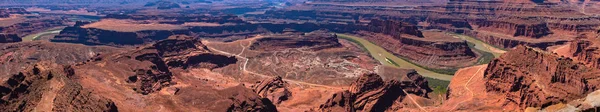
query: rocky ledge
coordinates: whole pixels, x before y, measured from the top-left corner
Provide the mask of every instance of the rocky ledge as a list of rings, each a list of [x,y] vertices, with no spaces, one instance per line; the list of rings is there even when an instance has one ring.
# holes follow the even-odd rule
[[[562,57],[534,48],[522,46],[518,46],[513,50],[492,61],[485,71],[484,78],[486,81],[485,85],[487,93],[494,93],[506,99],[501,99],[502,106],[511,106],[523,109],[527,107],[546,107],[550,105],[561,103],[565,103],[576,99],[585,97],[587,94],[599,89],[600,81],[600,71],[593,68],[587,67],[582,64],[575,62],[571,59]]]
[[[552,32],[549,28],[545,22],[540,22],[540,20],[528,20],[512,19],[504,20],[506,19],[499,20],[477,19],[472,21],[472,22],[476,27],[478,30],[482,30],[510,35],[515,37],[522,36],[533,38],[539,38],[552,34]]]
[[[374,32],[377,33],[382,33],[387,35],[391,35],[392,37],[399,38],[403,36],[401,35],[410,35],[418,37],[424,37],[421,31],[419,31],[417,27],[403,22],[390,20],[386,20],[372,19],[368,26],[368,31]]]
[[[252,86],[253,91],[257,93],[260,97],[270,99],[275,104],[279,104],[284,101],[288,100],[292,95],[291,91],[288,88],[289,84],[287,82],[283,81],[282,77],[278,76],[271,78],[260,81],[253,85]]]
[[[569,52],[574,58],[575,59],[583,62],[587,65],[591,67],[598,68],[600,69],[600,49],[590,41],[586,40],[576,40],[569,45],[570,47],[570,52]]]
[[[371,74],[364,74],[357,79],[349,88],[348,90],[342,91],[336,93],[317,109],[321,111],[335,112],[340,111],[397,111],[408,105],[403,103],[404,99],[408,97],[409,94],[420,97],[428,98],[427,94],[432,91],[427,85],[427,81],[421,76],[415,73],[411,73],[403,75],[404,78],[385,81],[377,74],[369,73]]]
[[[0,43],[7,43],[20,42],[23,40],[15,34],[8,34],[0,33]]]
[[[91,67],[98,66],[98,63],[106,64],[112,66],[104,69],[113,72],[124,72],[128,74],[120,74],[122,78],[135,85],[133,89],[142,94],[148,94],[159,90],[171,84],[172,76],[172,69],[204,68],[211,69],[225,66],[230,64],[237,63],[237,58],[213,54],[199,40],[187,36],[177,35],[164,40],[159,41],[153,44],[140,47],[137,49],[127,52],[112,54],[101,55],[96,57],[91,60],[90,64],[82,63],[79,67]],[[82,72],[90,72],[81,68]],[[103,64],[99,66],[102,68]]]
[[[33,111],[37,110],[60,111],[97,111],[114,112],[118,110],[114,102],[109,99],[91,93],[91,91],[84,89],[79,83],[72,81],[70,76],[72,76],[74,72],[70,66],[63,67],[52,63],[45,62],[41,62],[34,65],[17,74],[14,74],[2,79],[0,87],[1,92],[0,93],[0,109],[7,111]]]
[[[268,51],[279,50],[291,48],[305,48],[315,50],[319,50],[329,48],[339,47],[343,46],[338,42],[337,36],[332,33],[325,31],[315,31],[310,33],[305,34],[301,33],[291,34],[288,33],[279,35],[264,37],[256,40],[250,47],[251,50]]]

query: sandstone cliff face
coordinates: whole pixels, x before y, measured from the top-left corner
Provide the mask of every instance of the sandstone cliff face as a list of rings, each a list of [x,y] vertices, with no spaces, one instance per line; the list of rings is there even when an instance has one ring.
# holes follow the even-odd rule
[[[600,49],[591,42],[586,40],[576,40],[570,44],[570,52],[576,60],[582,61],[583,62],[587,65],[591,67],[598,68],[600,68]]]
[[[590,19],[585,18],[581,20],[579,20],[561,21],[557,23],[548,23],[549,28],[550,28],[553,30],[560,31],[573,34],[581,33],[586,32],[592,32],[596,31],[596,28],[600,27],[600,18],[588,18]],[[566,23],[572,21],[580,21],[578,22]],[[579,22],[581,21],[593,21],[591,22]]]
[[[23,40],[15,34],[2,34],[4,33],[0,34],[0,43],[8,43],[19,42]]]
[[[479,19],[481,20],[476,20],[471,23],[475,25],[476,25],[477,29],[500,33],[517,37],[518,36],[522,36],[534,38],[540,38],[547,35],[552,34],[546,23],[537,21],[531,21],[524,23],[515,23],[506,21],[498,20],[487,20]],[[512,20],[515,21],[523,21],[521,20]]]
[[[42,62],[27,68],[25,71],[12,75],[2,81],[0,96],[3,98],[0,101],[0,109],[7,111],[35,111],[39,110],[66,111],[109,111],[113,112],[118,110],[114,103],[110,100],[92,93],[88,90],[82,88],[78,83],[71,80],[68,76],[72,75],[73,68],[67,67],[60,67],[52,63]]]
[[[123,32],[106,30],[93,28],[82,28],[79,26],[75,26],[73,27],[67,27],[58,35],[54,39],[50,40],[54,42],[58,42],[79,43],[89,45],[139,45],[159,40],[165,39],[172,35],[181,34],[188,34],[189,32],[170,31],[164,30],[159,30],[155,31],[153,30],[134,32]]]
[[[251,24],[247,24],[212,26],[200,26],[190,27],[186,29],[170,30],[146,30],[131,32],[125,32],[101,29],[97,28],[83,28],[80,26],[66,27],[62,32],[50,41],[56,42],[79,43],[89,45],[105,45],[120,46],[139,45],[146,44],[167,38],[173,35],[188,35],[196,37],[211,38],[222,38],[232,36],[247,36],[271,32],[280,33],[289,28],[302,32],[310,32],[322,29],[327,29],[331,31],[343,33],[355,31],[366,28],[364,27],[356,25],[336,24],[327,24],[305,23],[300,24],[296,23],[283,24],[265,23]],[[193,18],[190,20],[198,19],[200,18]]]
[[[276,108],[270,100],[266,98],[262,98],[258,95],[250,90],[242,86],[239,86],[235,87],[229,88],[223,92],[221,92],[227,96],[232,96],[228,99],[231,99],[232,101],[226,111],[231,112],[241,111],[262,112],[277,112]]]
[[[40,32],[46,29],[62,26],[66,23],[64,19],[59,19],[37,18],[39,19],[28,19],[27,21],[18,23],[12,25],[0,27],[0,33],[16,34],[20,37],[21,37],[38,32]]]
[[[521,45],[525,45],[533,47],[540,48],[544,49],[550,46],[556,45],[560,45],[568,42],[568,40],[562,39],[547,41],[531,42],[518,39],[512,39],[505,37],[490,34],[486,33],[482,33],[477,31],[465,31],[464,34],[470,36],[478,38],[478,39],[490,44],[496,46],[504,48],[512,48]]]
[[[212,16],[197,14],[176,14],[168,15],[170,14],[160,15],[146,15],[126,14],[109,14],[104,17],[106,19],[122,19],[143,20],[155,20],[160,22],[158,23],[171,24],[183,24],[187,22],[196,22],[217,23],[221,24],[226,23],[230,23],[241,24],[246,23],[246,22],[242,20],[242,19],[235,15],[224,15]]]
[[[96,56],[100,54],[112,52],[118,52],[122,51],[122,48],[117,48],[102,46],[86,46],[78,44],[57,43],[53,43],[45,41],[33,41],[29,42],[7,43],[0,45],[0,75],[6,75],[15,74],[23,70],[27,67],[33,64],[37,63],[41,61],[48,61],[59,64],[64,65],[69,65],[87,61],[91,58]]]
[[[557,56],[534,48],[520,46],[515,49],[503,55],[499,58],[492,61],[485,70],[484,79],[487,80],[485,84],[487,92],[494,93],[506,98],[503,102],[503,106],[515,106],[523,109],[527,107],[545,107],[554,104],[563,103],[584,97],[589,93],[599,89],[600,79],[598,77],[600,73],[597,69],[589,68],[570,59]]]
[[[260,97],[269,99],[275,104],[279,104],[284,101],[288,100],[292,95],[291,91],[288,88],[289,84],[287,82],[283,81],[282,77],[278,76],[272,78],[263,80],[259,82],[257,82],[257,84],[252,86],[253,91],[257,93]]]
[[[390,35],[393,37],[398,38],[402,37],[403,34],[406,34],[418,37],[423,37],[423,35],[421,31],[419,31],[417,27],[403,22],[398,21],[384,20],[374,19],[373,21],[372,19],[368,26],[368,31]]]
[[[180,111],[277,111],[274,104],[268,99],[278,97],[277,92],[268,90],[277,90],[275,86],[267,87],[270,89],[263,91],[260,95],[245,87],[239,82],[226,74],[220,74],[211,70],[215,69],[219,70],[223,67],[236,63],[238,60],[234,57],[215,54],[197,39],[187,36],[172,36],[167,39],[159,41],[153,44],[143,45],[131,50],[126,51],[103,54],[93,58],[89,62],[80,63],[74,66],[74,77],[84,88],[88,88],[101,95],[115,101],[115,105],[119,107],[119,111],[136,111],[141,109],[135,107],[144,107],[142,110],[148,111],[160,109]],[[174,103],[176,102],[187,102],[185,103]]]
[[[428,24],[426,28],[429,29],[435,29],[446,30],[460,33],[464,31],[461,30],[468,30],[472,29],[472,27],[469,23],[468,21],[463,18],[454,18],[436,17],[430,17],[424,22],[427,22],[429,25]]]
[[[28,14],[30,13],[25,10],[26,9],[20,8],[7,8],[5,9],[0,9],[0,18],[6,18],[10,17],[11,14]]]
[[[378,74],[363,74],[350,86],[348,90],[343,91],[333,94],[332,98],[328,99],[324,104],[320,105],[319,111],[326,111],[330,112],[341,111],[398,111],[407,105],[401,104],[403,99],[407,98],[407,94],[413,94],[422,97],[427,97],[427,93],[431,92],[431,91],[426,84],[427,81],[421,76],[417,74],[405,74],[407,78],[401,81],[395,80],[384,81]]]

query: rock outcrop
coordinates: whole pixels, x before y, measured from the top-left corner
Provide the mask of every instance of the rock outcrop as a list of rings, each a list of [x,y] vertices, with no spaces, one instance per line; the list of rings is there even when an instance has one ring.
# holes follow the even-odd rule
[[[20,42],[23,40],[15,34],[8,34],[0,33],[0,43],[7,43]]]
[[[123,32],[107,30],[92,28],[82,28],[79,26],[74,26],[72,27],[67,27],[61,31],[59,35],[55,36],[56,37],[50,41],[57,42],[79,43],[89,45],[140,45],[168,38],[169,36],[179,34],[188,34],[188,32],[182,32],[162,30],[154,30],[134,32]]]
[[[136,69],[136,76],[129,77],[130,81],[134,83],[138,80],[140,80],[140,89],[142,94],[147,94],[159,90],[170,83],[172,74],[169,68],[180,67],[186,68],[198,66],[204,68],[213,68],[220,67],[237,62],[237,58],[219,55],[209,54],[209,50],[198,40],[183,36],[172,36],[171,38],[160,41],[150,46],[144,47],[130,54],[133,59],[143,62],[151,62],[150,66],[143,67]]]
[[[600,69],[600,49],[595,44],[590,41],[586,40],[576,40],[570,44],[570,53],[575,59],[585,63],[587,65],[591,67],[598,68]]]
[[[224,96],[232,96],[229,98],[232,102],[229,106],[226,111],[230,112],[241,111],[262,112],[277,112],[277,110],[275,106],[270,100],[266,98],[262,98],[251,90],[246,88],[242,86],[235,86],[237,87],[228,88],[221,93],[226,95]]]
[[[157,9],[169,9],[180,8],[182,7],[178,4],[170,1],[164,1],[160,0],[162,1],[150,2],[149,2],[143,6],[148,7],[157,7]]]
[[[30,18],[25,21],[7,25],[8,26],[0,26],[0,33],[12,34],[16,34],[20,37],[23,37],[27,35],[39,32],[52,28],[53,28],[66,25],[66,20],[61,18]]]
[[[520,45],[524,45],[538,48],[545,49],[550,46],[559,45],[567,43],[570,40],[566,39],[558,39],[542,40],[538,40],[530,41],[532,40],[527,41],[526,39],[521,39],[503,36],[496,35],[492,34],[479,32],[477,31],[470,30],[464,32],[464,35],[466,35],[477,38],[478,39],[490,44],[491,45],[497,46],[503,48],[513,48]]]
[[[334,24],[327,24],[305,23],[300,24],[296,23],[283,24],[265,23],[254,24],[246,23],[247,24],[233,25],[209,26],[196,26],[183,29],[169,30],[147,30],[128,32],[110,30],[95,28],[84,28],[80,26],[67,27],[61,31],[59,35],[55,36],[51,41],[56,42],[79,43],[89,45],[101,45],[124,46],[148,44],[160,40],[165,39],[173,35],[189,35],[200,38],[223,38],[233,36],[248,36],[272,32],[273,33],[282,33],[284,30],[289,28],[297,30],[301,32],[310,32],[322,29],[329,29],[330,31],[343,33],[346,32],[356,31],[364,27],[361,27],[356,25]],[[177,25],[177,22],[173,23]]]
[[[540,38],[548,35],[552,33],[547,25],[547,23],[533,20],[493,20],[481,19],[479,20],[473,21],[473,24],[478,28],[476,29],[483,30],[493,32],[500,33],[517,37],[518,36],[522,36],[534,38]]]
[[[263,80],[252,86],[253,91],[255,92],[263,98],[267,98],[271,100],[274,104],[279,104],[284,101],[289,99],[292,95],[291,91],[288,89],[288,85],[289,86],[287,82],[283,81],[282,77],[278,76],[272,78]]]
[[[132,14],[109,14],[102,18],[105,19],[129,19],[138,21],[143,20],[151,20],[158,21],[158,23],[171,24],[183,24],[187,22],[196,22],[215,23],[224,24],[222,23],[242,24],[247,23],[241,19],[241,18],[235,15],[217,15],[217,16],[198,14],[168,14],[154,15]]]
[[[10,17],[11,14],[28,14],[30,13],[23,8],[7,8],[5,9],[0,9],[0,18],[6,18]]]
[[[7,111],[34,111],[38,110],[67,111],[98,111],[113,112],[117,111],[117,108],[111,100],[91,93],[90,91],[83,88],[78,83],[71,80],[68,76],[72,75],[73,71],[72,67],[61,67],[55,64],[47,62],[42,62],[27,68],[27,69],[21,72],[2,79],[3,81],[0,87],[1,90],[0,95],[2,98],[0,101],[0,109]]]
[[[372,74],[364,74],[357,79],[349,88],[348,90],[343,91],[333,94],[332,98],[328,99],[324,104],[320,105],[318,110],[331,112],[340,111],[398,111],[407,105],[401,103],[405,98],[410,97],[408,94],[428,98],[427,94],[432,91],[427,85],[427,81],[421,76],[417,74],[406,74],[404,80],[400,80],[394,79],[395,80],[384,81],[379,75],[371,73]]]
[[[137,49],[122,53],[101,55],[92,59],[93,63],[105,63],[117,67],[124,67],[122,68],[115,68],[115,71],[131,73],[131,76],[120,76],[127,80],[127,82],[132,83],[136,85],[133,89],[142,94],[148,94],[158,91],[172,83],[172,69],[204,68],[211,69],[225,66],[231,64],[236,63],[237,59],[234,57],[212,54],[201,41],[188,36],[178,35],[176,36],[172,36],[167,39],[159,41],[153,44],[140,47]],[[133,71],[128,71],[127,69],[131,69]],[[127,74],[119,74],[122,75],[129,75]]]
[[[10,14],[8,12],[4,11],[0,11],[0,18],[6,18],[10,17]]]
[[[304,34],[299,34],[293,35],[287,34],[283,34],[280,36],[274,36],[264,37],[256,40],[250,47],[251,50],[267,51],[287,49],[290,48],[305,48],[314,50],[318,50],[339,47],[343,46],[338,42],[337,36],[333,34],[326,31],[315,31],[310,33]]]
[[[418,37],[424,37],[421,31],[419,31],[417,27],[403,22],[390,20],[386,20],[372,19],[368,26],[368,31],[390,35],[393,37],[397,38],[401,38],[403,34],[406,34]]]
[[[527,107],[544,107],[555,104],[563,103],[584,97],[589,93],[599,89],[598,86],[600,83],[600,71],[596,69],[587,67],[582,64],[579,64],[568,58],[561,57],[538,49],[528,47],[520,46],[494,60],[490,63],[485,71],[484,78],[487,80],[485,84],[487,92],[500,95],[505,98],[501,100],[503,106],[511,106],[523,109]]]
[[[69,80],[64,83],[64,87],[56,93],[59,93],[54,100],[53,108],[52,111],[97,111],[114,112],[119,111],[114,102],[109,99],[103,97],[99,97],[99,96],[92,93],[88,90],[83,89],[83,87],[75,82]],[[68,68],[64,68],[68,75],[73,75],[74,72],[72,68]]]
[[[24,70],[24,68],[41,61],[48,61],[62,65],[69,65],[87,61],[91,58],[101,54],[112,52],[119,52],[123,50],[122,48],[118,48],[102,46],[88,46],[77,44],[59,43],[55,43],[44,41],[32,41],[30,42],[6,43],[0,45],[0,75],[6,75],[15,74],[19,72]]]

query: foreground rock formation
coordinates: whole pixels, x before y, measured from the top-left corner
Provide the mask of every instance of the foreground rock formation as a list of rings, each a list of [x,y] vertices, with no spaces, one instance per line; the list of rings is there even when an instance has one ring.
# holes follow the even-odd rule
[[[258,82],[256,85],[253,85],[253,91],[260,95],[261,97],[270,99],[270,100],[274,102],[272,103],[279,104],[284,101],[289,99],[292,95],[292,94],[288,88],[288,83],[282,80],[282,77],[278,76]]]
[[[11,75],[7,77],[3,76],[0,96],[3,98],[0,101],[0,109],[7,111],[35,111],[39,110],[64,111],[107,111],[114,112],[118,109],[113,101],[104,97],[92,93],[88,90],[83,88],[79,83],[70,79],[74,72],[72,68],[68,66],[66,67],[46,62],[42,62],[29,67],[20,73]]]
[[[135,50],[120,54],[109,54],[103,55],[93,58],[93,62],[97,63],[99,62],[104,63],[102,66],[107,64],[113,67],[124,67],[120,68],[112,68],[112,70],[123,72],[130,72],[131,76],[120,76],[123,77],[127,77],[127,82],[135,84],[137,87],[132,88],[142,94],[147,94],[161,90],[162,88],[171,84],[172,76],[173,75],[172,70],[176,68],[185,69],[195,67],[206,68],[210,69],[224,66],[236,62],[236,58],[219,55],[210,54],[210,51],[199,41],[186,36],[172,36],[171,38],[157,42],[151,45],[147,45]],[[130,68],[133,71],[129,71],[122,68]],[[94,67],[98,65],[90,65]],[[102,60],[108,60],[107,62]],[[127,74],[119,74],[123,75]]]
[[[357,79],[347,90],[335,93],[332,97],[319,107],[319,111],[335,112],[340,111],[397,111],[403,108],[412,108],[419,107],[419,105],[414,103],[414,99],[408,97],[421,97],[428,98],[427,94],[432,91],[427,85],[427,81],[421,76],[415,73],[406,74],[406,75],[400,79],[385,81],[377,74],[364,74]]]
[[[515,50],[504,55],[499,59],[492,61],[485,72],[485,78],[488,79],[486,86],[488,92],[493,92],[506,95],[507,99],[504,105],[515,105],[520,108],[531,107],[542,107],[583,97],[589,93],[599,89],[597,86],[600,84],[600,71],[589,68],[570,59],[561,57],[531,48],[523,47],[517,47]],[[527,61],[520,59],[535,59]],[[528,68],[519,68],[525,66]]]
[[[218,75],[210,70],[237,63],[237,58],[212,53],[202,42],[187,36],[173,36],[168,39],[163,40],[128,51],[103,54],[93,58],[88,62],[80,63],[73,67],[77,81],[82,83],[82,87],[90,89],[97,93],[114,101],[117,107],[122,111],[133,111],[134,108],[127,108],[140,106],[148,108],[144,110],[155,110],[161,108],[172,110],[186,110],[237,111],[247,110],[262,111],[277,111],[270,100],[262,97],[250,89],[240,85],[240,83],[222,75]],[[177,102],[188,102],[185,104],[175,103]],[[227,80],[232,82],[222,82]]]
[[[15,74],[34,64],[42,61],[46,61],[51,62],[62,65],[70,65],[75,64],[81,62],[89,61],[91,58],[101,54],[113,52],[121,52],[124,48],[118,48],[102,46],[86,46],[77,44],[59,43],[53,43],[45,41],[32,41],[30,42],[4,43],[0,45],[0,75],[6,75]]]
[[[537,49],[529,47],[520,46],[492,61],[485,70],[477,69],[470,72],[463,72],[465,75],[459,74],[452,80],[454,84],[456,79],[469,79],[464,86],[451,86],[449,93],[449,103],[443,105],[447,108],[444,109],[454,110],[511,110],[522,111],[530,107],[539,108],[543,109],[556,104],[565,104],[586,96],[590,93],[599,89],[598,87],[600,71],[598,69],[592,68],[576,62],[571,59],[562,57]],[[473,106],[478,104],[484,104],[486,105]],[[464,94],[464,92],[469,92],[472,94]],[[466,102],[463,98],[469,98]]]

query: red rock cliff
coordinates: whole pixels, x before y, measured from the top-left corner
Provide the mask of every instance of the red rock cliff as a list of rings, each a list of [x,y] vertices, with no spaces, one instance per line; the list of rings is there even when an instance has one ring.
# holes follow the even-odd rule
[[[522,36],[534,38],[540,38],[547,35],[552,34],[546,23],[537,21],[514,20],[506,21],[508,20],[493,20],[483,19],[479,19],[473,22],[471,23],[475,25],[476,25],[477,29],[484,30],[492,32],[500,33],[513,36]],[[523,22],[518,22],[520,21],[525,21]],[[516,22],[511,22],[511,21],[515,21]]]
[[[421,76],[413,72],[405,75],[402,77],[408,77],[401,81],[395,80],[384,81],[378,74],[364,74],[360,77],[350,86],[348,90],[343,91],[333,94],[332,98],[327,100],[324,104],[320,105],[319,111],[337,112],[338,111],[397,111],[407,105],[401,104],[403,99],[407,98],[407,94],[413,94],[422,97],[428,97],[427,94],[432,91],[427,85],[427,81]]]
[[[6,43],[19,42],[23,40],[15,34],[8,34],[0,33],[0,43]]]
[[[583,62],[587,65],[591,67],[598,68],[600,68],[600,50],[596,45],[595,47],[591,41],[583,40],[577,40],[573,42],[572,42],[570,46],[570,51],[575,59]]]
[[[368,31],[390,35],[396,38],[398,38],[403,37],[400,35],[410,35],[420,37],[424,37],[421,31],[419,31],[417,27],[403,22],[398,21],[386,20],[372,19],[368,26]]]
[[[600,70],[589,68],[581,64],[579,64],[568,58],[561,57],[538,49],[528,47],[520,46],[515,49],[502,55],[500,58],[494,60],[490,63],[485,71],[484,78],[486,81],[485,85],[487,93],[494,93],[506,98],[502,104],[505,106],[515,106],[524,109],[527,107],[545,107],[554,104],[563,103],[584,97],[589,93],[599,89],[600,81]]]

